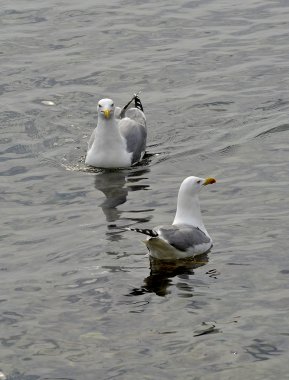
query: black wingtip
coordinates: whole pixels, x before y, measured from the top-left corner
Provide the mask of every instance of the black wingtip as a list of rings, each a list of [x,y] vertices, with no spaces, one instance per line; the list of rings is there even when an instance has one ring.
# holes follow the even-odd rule
[[[147,235],[151,237],[157,237],[158,235],[159,234],[155,231],[150,229],[146,229],[132,228],[128,228],[128,230],[140,233]]]
[[[138,95],[141,92],[139,91],[138,93],[134,94],[132,98],[122,109],[120,114],[120,118],[121,118],[125,117],[125,113],[128,108],[133,101],[134,101],[135,105],[135,107],[143,112],[143,108],[142,104]]]
[[[136,108],[142,111],[143,112],[144,112],[142,104],[140,98],[139,99],[138,95],[135,95],[134,99],[135,101],[135,108]]]

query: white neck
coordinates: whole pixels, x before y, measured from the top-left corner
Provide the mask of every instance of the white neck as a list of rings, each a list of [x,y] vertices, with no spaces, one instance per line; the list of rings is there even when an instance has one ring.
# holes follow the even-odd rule
[[[85,162],[89,165],[106,168],[123,167],[127,167],[131,165],[131,159],[132,153],[126,152],[126,142],[125,138],[121,135],[116,121],[113,116],[109,119],[105,119],[99,116],[97,126],[94,131],[94,138],[92,146],[88,150]]]
[[[193,197],[183,193],[180,197],[181,189],[180,189],[178,197],[176,214],[172,225],[185,224],[191,225],[197,227],[202,230],[205,234],[209,236],[205,227],[202,220],[201,212],[199,203],[198,194]]]
[[[117,136],[121,141],[121,136],[114,117],[112,116],[111,118],[107,120],[101,117],[98,118],[97,129],[97,134],[103,138],[108,140],[113,136],[114,140]]]

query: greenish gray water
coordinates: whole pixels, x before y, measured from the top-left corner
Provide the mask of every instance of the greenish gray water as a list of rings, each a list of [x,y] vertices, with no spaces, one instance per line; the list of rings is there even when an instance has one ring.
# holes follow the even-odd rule
[[[288,196],[289,6],[286,1],[167,1],[64,1],[45,1],[12,0],[1,5],[1,137],[1,204],[0,305],[1,369],[9,380],[178,379],[182,380],[271,379],[288,377],[288,233],[289,211]],[[122,230],[128,226],[150,227],[173,220],[179,183],[188,175],[215,176],[218,182],[201,193],[201,202],[206,226],[214,241],[214,247],[208,255],[192,263],[164,266],[149,262],[141,236]],[[83,159],[88,138],[95,125],[97,101],[106,95],[122,106],[139,89],[147,117],[149,130],[148,157],[141,165],[127,170],[95,173],[84,170]]]

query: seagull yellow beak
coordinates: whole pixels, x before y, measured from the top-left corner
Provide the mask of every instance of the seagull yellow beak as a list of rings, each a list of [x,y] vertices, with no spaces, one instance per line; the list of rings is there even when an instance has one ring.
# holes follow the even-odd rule
[[[210,178],[206,178],[203,184],[205,186],[209,184],[212,184],[216,182],[217,181],[213,178],[209,177]]]
[[[109,109],[105,109],[103,112],[104,115],[106,119],[109,119],[111,114],[110,110]]]

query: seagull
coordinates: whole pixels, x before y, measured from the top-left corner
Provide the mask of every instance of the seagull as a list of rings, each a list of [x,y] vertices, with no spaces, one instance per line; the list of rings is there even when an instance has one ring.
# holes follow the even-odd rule
[[[133,97],[123,108],[115,107],[113,100],[105,98],[100,100],[97,107],[98,119],[96,128],[93,131],[88,143],[88,148],[85,163],[88,165],[100,168],[125,168],[136,164],[142,159],[145,153],[147,133],[146,122],[146,118],[144,114],[142,104],[137,93]],[[129,106],[134,100],[134,107]]]
[[[174,220],[172,225],[164,225],[158,226],[153,229],[127,228],[128,230],[135,231],[147,235],[147,239],[145,242],[151,257],[161,260],[187,259],[208,252],[213,246],[212,240],[207,231],[202,220],[198,194],[204,186],[217,182],[214,178],[201,178],[193,176],[189,176],[183,180],[179,190],[177,202],[177,208]]]

